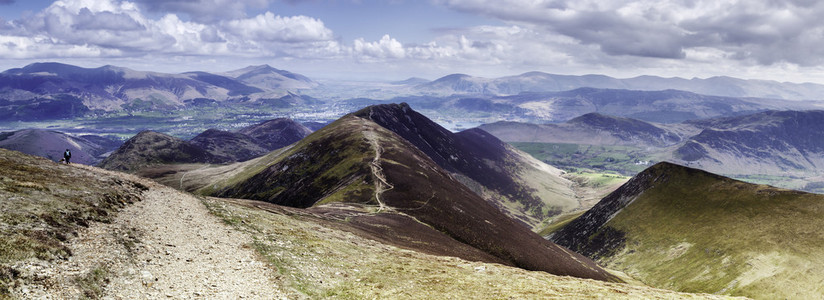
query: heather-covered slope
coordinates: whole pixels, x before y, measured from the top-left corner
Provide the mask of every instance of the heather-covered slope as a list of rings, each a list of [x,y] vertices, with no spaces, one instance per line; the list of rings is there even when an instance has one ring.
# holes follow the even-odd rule
[[[53,284],[54,274],[41,272],[46,262],[65,261],[74,255],[69,241],[76,238],[78,234],[95,222],[111,222],[119,210],[131,203],[140,201],[142,192],[148,188],[143,184],[115,175],[84,170],[87,166],[58,164],[47,159],[0,148],[0,298],[30,298],[11,292],[28,283],[48,281]],[[80,279],[86,274],[75,271],[73,277]]]
[[[824,196],[745,183],[698,170],[667,163],[660,163],[642,172],[597,204],[589,211],[552,235],[551,240],[584,254],[612,268],[620,270],[652,286],[683,291],[741,295],[765,299],[788,298],[816,298],[824,292],[820,283],[824,278],[824,234],[820,229],[824,224]]]
[[[302,139],[312,133],[312,130],[293,120],[288,118],[277,118],[249,126],[238,130],[238,133],[244,134],[252,138],[260,145],[270,151],[281,148],[294,143]]]
[[[221,159],[198,147],[184,140],[160,133],[149,131],[142,131],[127,141],[117,150],[110,155],[99,164],[99,167],[111,170],[131,172],[135,172],[147,167],[154,165],[189,163],[219,163]]]
[[[365,125],[357,119],[350,118],[346,120],[340,120],[302,140],[292,147],[281,152],[275,152],[240,166],[242,171],[237,175],[206,187],[205,193],[217,196],[261,200],[282,205],[305,208],[321,203],[341,201],[378,204],[374,198],[374,180],[369,163],[375,154],[361,131]]]
[[[406,103],[371,106],[353,114],[368,119],[401,136],[423,152],[442,168],[451,173],[478,194],[519,220],[532,227],[545,218],[579,208],[580,204],[576,201],[569,181],[560,177],[563,172],[541,162],[505,143],[482,130],[472,129],[455,134],[445,129],[409,107]]]
[[[198,147],[220,158],[221,161],[231,162],[232,161],[243,161],[263,155],[274,149],[268,149],[263,147],[253,138],[241,133],[210,129],[203,132],[190,140],[189,143]]]

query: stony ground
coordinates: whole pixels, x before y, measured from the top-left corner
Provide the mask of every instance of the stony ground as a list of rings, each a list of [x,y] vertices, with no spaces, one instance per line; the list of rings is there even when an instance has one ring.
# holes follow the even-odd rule
[[[16,296],[23,298],[60,299],[86,297],[92,291],[92,296],[111,299],[183,298],[230,299],[250,298],[257,299],[271,299],[284,298],[277,283],[273,279],[272,269],[260,259],[251,245],[251,238],[237,231],[209,213],[201,201],[195,197],[147,180],[131,177],[149,187],[141,201],[122,210],[111,224],[95,223],[80,231],[69,247],[73,254],[68,260],[51,262],[28,260],[19,268],[44,279],[18,288]],[[74,165],[79,168],[92,168],[86,166]],[[103,170],[93,168],[97,173]]]

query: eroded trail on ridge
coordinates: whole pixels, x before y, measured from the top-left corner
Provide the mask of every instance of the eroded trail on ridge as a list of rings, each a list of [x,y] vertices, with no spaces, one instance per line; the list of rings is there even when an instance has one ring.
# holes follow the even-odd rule
[[[94,223],[71,244],[73,255],[67,262],[50,267],[57,287],[33,287],[30,296],[49,299],[77,298],[79,292],[69,284],[60,284],[82,273],[97,269],[106,273],[107,283],[103,285],[102,298],[125,299],[193,298],[214,299],[274,299],[285,298],[274,278],[273,271],[260,259],[252,246],[252,238],[237,231],[212,214],[198,198],[154,182],[130,175],[126,175],[150,188],[143,195],[143,200],[123,209],[111,224]]]
[[[384,211],[387,207],[381,198],[383,193],[395,187],[388,182],[383,172],[383,170],[380,164],[381,155],[383,151],[382,147],[375,132],[370,129],[362,132],[364,136],[372,145],[375,152],[375,156],[370,164],[372,170],[372,174],[378,179],[375,183],[375,196],[379,206],[378,212]]]

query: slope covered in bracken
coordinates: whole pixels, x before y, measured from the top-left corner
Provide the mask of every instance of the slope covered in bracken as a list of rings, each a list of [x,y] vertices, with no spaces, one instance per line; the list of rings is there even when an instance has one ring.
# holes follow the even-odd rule
[[[745,296],[764,299],[787,298],[814,298],[824,293],[821,283],[824,279],[824,236],[820,229],[824,224],[824,196],[746,183],[694,169],[668,163],[659,163],[641,173],[597,204],[589,211],[553,234],[551,240],[584,254],[611,268],[618,269],[652,286],[690,292],[703,292]]]

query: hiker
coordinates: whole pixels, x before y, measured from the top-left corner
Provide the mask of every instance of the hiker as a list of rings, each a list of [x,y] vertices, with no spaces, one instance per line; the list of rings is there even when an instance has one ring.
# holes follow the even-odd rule
[[[63,154],[64,159],[66,164],[68,164],[70,163],[71,153],[69,149],[66,149],[64,153]]]

